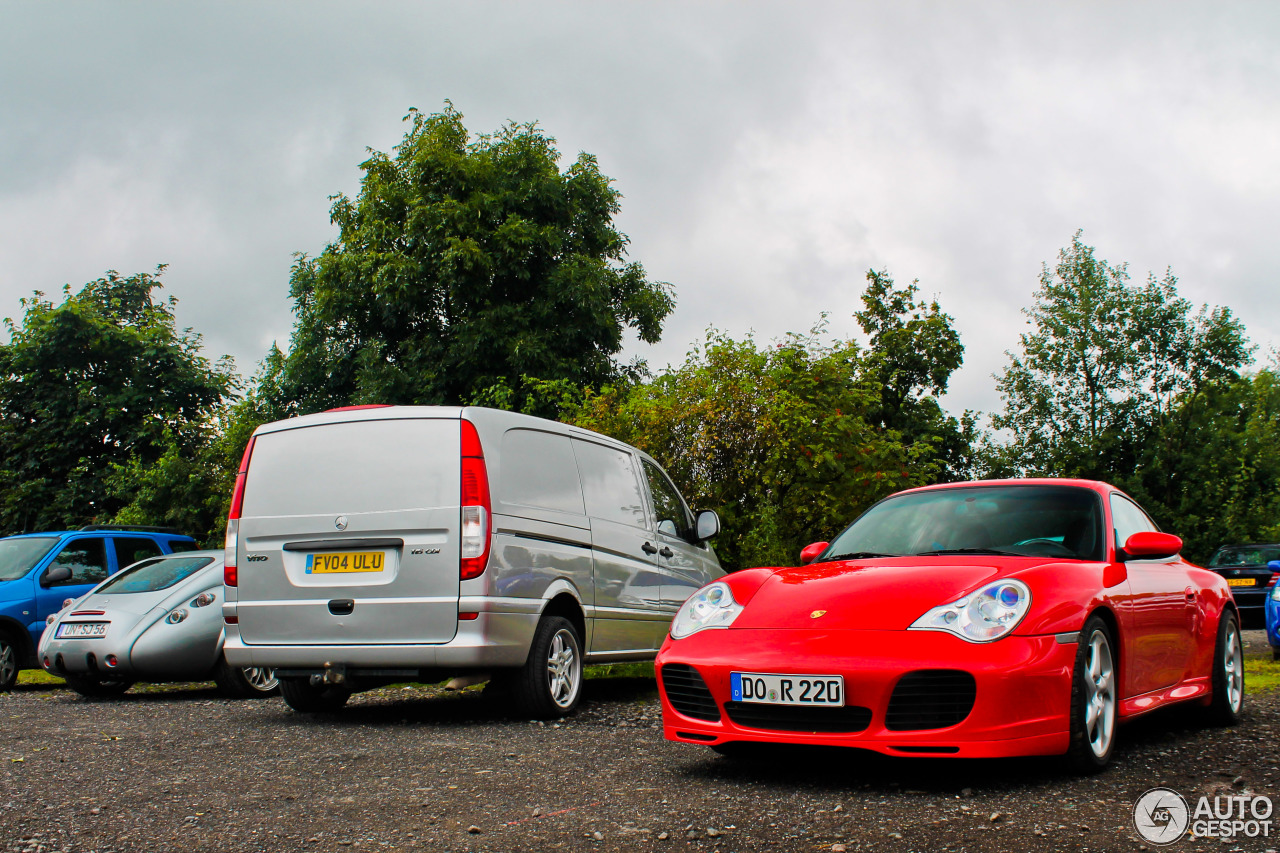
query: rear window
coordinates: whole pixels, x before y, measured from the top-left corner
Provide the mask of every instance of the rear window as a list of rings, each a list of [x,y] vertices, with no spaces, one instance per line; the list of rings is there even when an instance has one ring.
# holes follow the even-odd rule
[[[460,422],[455,419],[400,419],[349,422],[293,429],[257,436],[245,487],[242,515],[247,516],[286,516],[374,512],[458,505],[460,485]]]
[[[1280,560],[1280,546],[1222,547],[1212,558],[1210,564],[1211,568],[1228,567],[1266,567],[1270,561]]]
[[[155,559],[137,564],[128,569],[118,573],[107,582],[97,589],[97,593],[122,594],[152,592],[168,588],[186,579],[201,569],[211,564],[214,557],[194,557],[163,559]]]

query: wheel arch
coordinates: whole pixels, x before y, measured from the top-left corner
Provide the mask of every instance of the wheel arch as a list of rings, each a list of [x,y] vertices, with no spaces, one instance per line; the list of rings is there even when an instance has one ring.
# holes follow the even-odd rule
[[[578,633],[579,641],[585,646],[587,642],[585,613],[578,597],[567,589],[561,589],[548,599],[541,610],[540,619],[549,616],[560,616],[566,619],[574,626]]]
[[[1096,615],[1105,622],[1110,632],[1115,648],[1113,664],[1116,670],[1117,698],[1122,701],[1124,697],[1123,687],[1126,670],[1126,639],[1122,633],[1117,615],[1107,604],[1100,604],[1088,612],[1081,626],[1081,635],[1078,642],[1085,642],[1083,635],[1084,626]]]
[[[36,663],[36,649],[32,641],[27,627],[16,620],[9,617],[0,617],[0,634],[8,638],[17,648],[19,655],[19,663],[20,669],[28,669],[34,667]]]

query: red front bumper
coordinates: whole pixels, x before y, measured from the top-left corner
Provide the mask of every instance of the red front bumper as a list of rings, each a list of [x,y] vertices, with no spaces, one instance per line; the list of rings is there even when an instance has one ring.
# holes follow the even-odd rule
[[[670,740],[711,746],[736,741],[852,746],[894,755],[985,757],[1063,754],[1068,748],[1071,680],[1077,645],[1057,642],[1054,636],[1009,637],[987,644],[969,643],[947,633],[932,631],[830,631],[743,629],[711,629],[676,642],[668,638],[657,659],[665,735]],[[870,723],[860,731],[832,732],[786,731],[735,724],[724,707],[730,699],[730,672],[824,675],[842,675],[845,682],[845,704],[870,709]],[[960,722],[947,727],[918,730],[893,730],[886,727],[886,714],[895,687],[906,674],[923,670],[958,670],[972,674],[975,686],[972,710]],[[720,716],[718,723],[677,712],[664,685],[663,667],[674,664],[692,665],[709,689]]]

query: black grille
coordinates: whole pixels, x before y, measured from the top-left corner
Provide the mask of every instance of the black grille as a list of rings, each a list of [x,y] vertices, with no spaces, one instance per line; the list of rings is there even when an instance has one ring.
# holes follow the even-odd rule
[[[683,664],[667,664],[661,667],[661,675],[664,689],[670,703],[679,713],[692,718],[719,723],[721,716],[711,692],[698,672],[691,666]]]
[[[856,732],[865,730],[871,721],[872,713],[870,709],[857,706],[833,707],[809,707],[736,702],[727,702],[724,710],[735,724],[746,727],[769,730],[811,732]]]
[[[973,708],[976,692],[976,681],[970,673],[957,670],[921,670],[908,673],[900,679],[894,690],[887,709],[885,725],[888,730],[909,731],[945,728],[957,724],[966,718]]]

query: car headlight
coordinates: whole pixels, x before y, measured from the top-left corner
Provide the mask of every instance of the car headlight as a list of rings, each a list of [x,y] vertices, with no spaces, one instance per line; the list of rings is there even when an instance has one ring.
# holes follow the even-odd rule
[[[1008,634],[1017,626],[1029,610],[1031,599],[1030,589],[1020,580],[1005,579],[987,585],[949,604],[931,609],[910,626],[911,629],[948,631],[970,642],[990,642]]]
[[[1280,602],[1280,583],[1277,584],[1271,593],[1270,596],[1272,600]]]
[[[722,582],[715,582],[700,590],[688,599],[681,607],[674,618],[670,632],[672,639],[681,639],[704,629],[729,627],[744,608],[734,599],[730,587]]]

